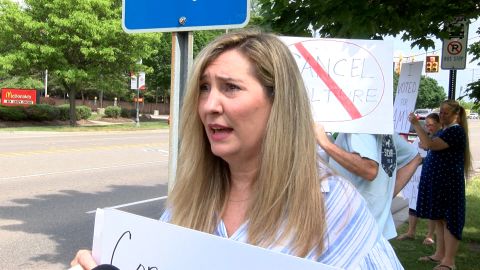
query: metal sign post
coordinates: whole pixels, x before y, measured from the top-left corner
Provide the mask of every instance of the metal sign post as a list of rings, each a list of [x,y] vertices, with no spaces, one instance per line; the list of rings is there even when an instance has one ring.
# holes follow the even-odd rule
[[[183,103],[183,99],[186,89],[188,71],[193,61],[193,32],[174,32],[172,35],[172,46],[171,83],[170,108],[170,122],[169,145],[169,178],[168,189],[170,192],[173,187],[176,173],[179,143],[179,134],[180,112]]]
[[[140,90],[139,81],[137,78],[137,89],[136,87],[137,92],[136,107],[136,117],[135,121],[136,123],[136,127],[139,127],[140,126],[139,113],[139,92]]]

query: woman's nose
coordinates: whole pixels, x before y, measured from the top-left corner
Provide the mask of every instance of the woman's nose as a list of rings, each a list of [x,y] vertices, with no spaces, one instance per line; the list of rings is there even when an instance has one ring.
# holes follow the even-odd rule
[[[223,108],[221,98],[221,93],[217,90],[213,88],[209,91],[209,92],[207,97],[205,98],[203,106],[205,111],[211,113],[221,113],[223,112]]]

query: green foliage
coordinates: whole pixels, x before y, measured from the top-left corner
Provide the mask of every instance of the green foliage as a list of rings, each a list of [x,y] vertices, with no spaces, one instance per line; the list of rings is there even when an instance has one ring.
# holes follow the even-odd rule
[[[30,77],[12,77],[0,82],[0,88],[8,88],[29,89],[35,89],[37,90],[45,88],[43,82],[38,79]]]
[[[66,121],[70,119],[69,113],[70,107],[70,105],[68,104],[61,104],[63,105],[58,105],[57,107],[59,111],[59,119],[63,121]]]
[[[438,83],[435,79],[428,77],[422,76],[421,81],[420,79],[419,93],[416,104],[415,108],[438,108],[441,102],[447,98],[443,87],[438,85]]]
[[[107,117],[114,118],[118,118],[121,114],[122,108],[121,108],[117,106],[109,106],[105,108],[105,116]]]
[[[1,106],[0,104],[0,120],[9,121],[21,121],[27,119],[27,115],[23,107],[17,106],[12,107],[8,106]]]
[[[4,77],[19,75],[28,76],[32,74],[39,74],[47,69],[54,82],[68,93],[71,99],[71,124],[75,124],[75,105],[73,101],[77,93],[81,90],[107,88],[109,92],[127,88],[128,74],[130,70],[136,71],[140,70],[151,71],[149,67],[136,64],[139,59],[146,58],[157,51],[160,34],[126,34],[121,27],[121,1],[105,0],[74,1],[68,0],[25,0],[25,9],[8,0],[0,0],[0,74]]]
[[[413,41],[412,46],[417,45],[421,48],[427,49],[434,46],[433,38],[442,38],[448,36],[443,24],[453,21],[456,16],[462,15],[467,19],[474,19],[480,16],[480,8],[477,0],[450,1],[446,0],[416,0],[394,1],[376,0],[378,1],[364,0],[353,1],[349,0],[323,1],[312,0],[296,1],[258,0],[259,12],[263,19],[262,24],[281,34],[300,36],[311,36],[311,29],[319,30],[321,37],[378,39],[389,34],[395,36],[401,34],[402,39]]]
[[[47,104],[36,104],[26,107],[25,109],[28,119],[36,121],[50,121],[58,119],[60,112],[58,108]]]
[[[467,85],[466,94],[465,96],[467,96],[472,100],[473,100],[475,104],[474,104],[473,108],[477,110],[480,109],[480,80],[476,80],[478,81],[472,82]],[[473,57],[472,61],[470,62],[479,61],[476,65],[480,66],[480,41],[478,41],[471,44],[468,51]],[[479,29],[475,32],[480,35],[480,29]]]
[[[88,119],[92,114],[91,108],[87,106],[79,106],[77,107],[76,108],[76,119]],[[63,104],[56,107],[59,109],[59,119],[63,121],[71,120],[70,119],[70,104]]]
[[[136,109],[130,109],[122,108],[121,111],[121,117],[127,118],[131,118],[135,116],[136,116]]]
[[[91,117],[92,113],[92,111],[90,107],[86,106],[78,106],[77,108],[76,106],[77,119],[83,119],[85,120]]]
[[[159,43],[156,52],[143,60],[143,64],[152,68],[152,72],[146,74],[146,81],[147,89],[144,93],[144,97],[150,102],[154,102],[158,100],[163,101],[167,100],[170,95],[171,71],[171,59],[172,37],[171,33],[166,33],[159,39]],[[193,32],[193,55],[196,56],[205,45],[224,32],[219,30],[213,30],[209,31],[197,31]]]

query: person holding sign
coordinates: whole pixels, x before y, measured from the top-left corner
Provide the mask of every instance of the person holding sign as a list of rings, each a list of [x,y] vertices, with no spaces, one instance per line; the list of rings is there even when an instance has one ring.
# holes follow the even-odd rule
[[[472,166],[468,135],[468,125],[465,110],[456,100],[447,100],[441,103],[439,116],[443,129],[436,138],[431,139],[421,127],[413,112],[408,117],[420,139],[421,144],[430,151],[423,163],[423,170],[428,173],[422,173],[419,188],[416,211],[418,217],[430,219],[435,221],[436,243],[436,249],[434,255],[422,257],[418,260],[439,263],[434,269],[455,269],[455,258],[462,235],[465,219],[465,178],[471,170]]]
[[[316,124],[316,137],[319,144],[329,156],[329,163],[331,167],[345,177],[350,180],[367,202],[370,210],[374,216],[380,229],[386,239],[392,239],[397,235],[391,211],[392,200],[406,184],[422,161],[417,150],[397,134],[391,135],[356,134],[339,133],[334,142],[330,142],[321,124]]]
[[[161,220],[185,227],[261,247],[277,252],[301,257],[344,269],[403,269],[390,244],[382,235],[363,198],[350,183],[334,173],[321,160],[317,154],[312,112],[303,81],[293,56],[285,44],[274,35],[252,30],[244,30],[225,34],[206,46],[198,56],[191,72],[182,108],[178,165],[175,185],[168,198],[166,212],[162,215]],[[71,264],[92,262],[88,253],[81,252]]]
[[[402,191],[405,198],[409,200],[409,212],[408,231],[396,238],[399,240],[415,240],[416,226],[418,220],[416,212],[416,207],[418,192],[418,186],[420,181],[421,173],[428,173],[423,170],[422,166],[420,165],[412,178]],[[442,127],[438,113],[429,113],[425,119],[425,128],[431,138],[437,137],[442,128]],[[428,230],[423,242],[424,245],[432,245],[435,243],[434,238],[434,233],[435,225],[432,220],[428,220]],[[424,159],[428,154],[428,149],[425,150],[420,142],[420,138],[418,137],[413,141],[412,145],[418,147],[419,153]]]

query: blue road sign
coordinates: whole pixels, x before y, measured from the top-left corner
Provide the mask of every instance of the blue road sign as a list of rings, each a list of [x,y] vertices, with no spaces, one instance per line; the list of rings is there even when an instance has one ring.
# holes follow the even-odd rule
[[[123,0],[122,13],[122,26],[125,31],[130,33],[147,32],[174,32],[200,30],[222,29],[233,28],[240,28],[244,26],[248,23],[249,17],[250,4],[249,0]]]

